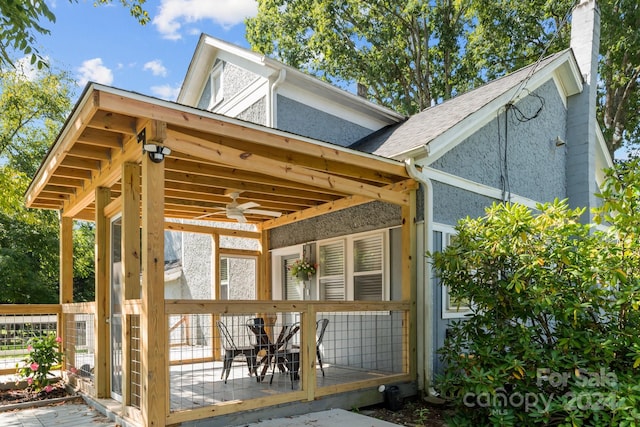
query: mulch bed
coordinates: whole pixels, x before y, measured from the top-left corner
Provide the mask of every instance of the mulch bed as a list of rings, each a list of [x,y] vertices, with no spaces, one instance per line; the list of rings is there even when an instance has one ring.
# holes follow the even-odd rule
[[[54,388],[49,392],[41,391],[36,393],[27,389],[16,388],[4,390],[0,390],[0,407],[4,406],[13,405],[21,403],[34,402],[64,398],[74,396],[74,394],[68,392],[63,381],[59,381],[50,385]]]
[[[365,415],[400,425],[405,426],[420,427],[447,427],[445,420],[447,415],[451,410],[445,405],[437,405],[429,403],[417,398],[412,399],[405,399],[401,409],[394,411],[389,410],[384,404],[363,408],[359,412]]]

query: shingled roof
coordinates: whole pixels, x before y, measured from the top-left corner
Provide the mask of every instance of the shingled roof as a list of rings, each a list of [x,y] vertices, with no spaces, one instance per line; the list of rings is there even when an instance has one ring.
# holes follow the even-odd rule
[[[568,49],[545,58],[538,63],[530,65],[510,74],[504,76],[466,93],[457,96],[442,103],[424,110],[412,116],[402,123],[386,127],[352,144],[349,148],[389,158],[398,158],[428,144],[436,138],[459,124],[497,99],[511,91],[517,90],[519,86],[534,74],[556,69],[560,64],[558,59],[571,53]]]

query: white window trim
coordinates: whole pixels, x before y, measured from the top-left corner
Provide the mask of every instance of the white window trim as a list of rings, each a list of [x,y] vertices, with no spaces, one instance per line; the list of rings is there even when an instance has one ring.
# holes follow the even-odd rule
[[[298,258],[302,259],[303,253],[303,245],[297,245],[275,249],[271,251],[272,279],[272,300],[283,300],[283,292],[282,285],[283,281],[281,265],[282,267],[282,259],[285,257],[292,256],[297,254]]]
[[[320,254],[320,246],[326,245],[342,241],[345,245],[345,301],[354,301],[354,278],[353,245],[354,240],[358,240],[375,235],[382,235],[383,254],[382,273],[382,297],[381,301],[390,301],[390,265],[389,242],[389,229],[383,229],[359,233],[323,240],[316,242],[316,253]],[[319,301],[321,289],[319,285],[313,298]]]
[[[450,302],[449,289],[448,285],[442,285],[441,314],[442,319],[449,319],[462,318],[471,313],[471,307],[461,307],[451,306]],[[441,232],[443,240],[442,245],[443,252],[449,244],[450,237],[457,234],[456,230],[453,226],[442,224],[433,223],[433,232]]]
[[[214,66],[209,76],[211,95],[209,103],[207,110],[211,111],[222,103],[224,99],[223,70],[223,63],[221,62]],[[220,96],[219,98],[216,98],[216,86],[219,86]],[[218,85],[216,85],[216,80],[218,80]]]

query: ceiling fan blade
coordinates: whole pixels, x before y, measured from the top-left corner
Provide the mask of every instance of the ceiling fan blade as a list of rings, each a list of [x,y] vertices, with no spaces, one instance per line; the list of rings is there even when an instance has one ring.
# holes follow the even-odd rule
[[[267,215],[265,216],[279,217],[282,215],[281,212],[272,211],[257,209],[248,209],[243,212],[250,214]]]
[[[195,219],[202,219],[206,218],[210,216],[219,215],[225,213],[225,210],[223,209],[216,212],[212,212],[204,214],[194,218]]]
[[[227,213],[227,218],[236,220],[240,223],[246,223],[247,221],[244,215],[236,213],[229,213],[228,215]]]
[[[235,207],[238,209],[243,210],[249,209],[260,206],[258,203],[251,201],[249,202],[243,203]]]

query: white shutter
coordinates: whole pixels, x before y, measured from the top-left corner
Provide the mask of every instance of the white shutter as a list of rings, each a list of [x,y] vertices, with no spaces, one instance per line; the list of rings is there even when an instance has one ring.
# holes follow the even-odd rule
[[[285,293],[284,298],[286,300],[303,300],[302,287],[299,279],[291,275],[290,267],[294,262],[297,258],[289,258],[284,260],[283,266],[284,270],[284,278],[285,284],[284,289]]]
[[[354,286],[354,300],[368,300],[379,301],[383,299],[383,280],[384,240],[382,234],[376,234],[362,239],[354,240],[353,244]]]
[[[321,299],[325,300],[340,301],[345,300],[345,252],[344,241],[341,241],[320,246],[319,250],[320,264],[319,279],[321,294]]]

